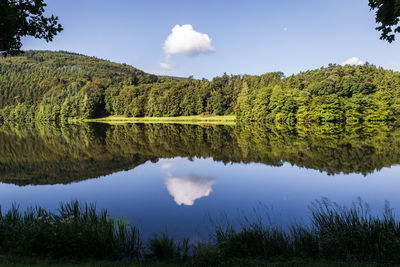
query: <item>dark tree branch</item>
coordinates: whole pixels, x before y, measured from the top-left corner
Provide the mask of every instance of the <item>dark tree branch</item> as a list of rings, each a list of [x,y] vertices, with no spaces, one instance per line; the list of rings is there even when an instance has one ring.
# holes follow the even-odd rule
[[[62,26],[58,22],[58,18],[53,15],[46,17],[44,15],[46,4],[41,0],[0,0],[0,53],[4,55],[15,55],[21,53],[21,49],[22,45],[21,41],[21,37],[26,36],[33,36],[33,37],[46,40],[47,42],[52,41],[55,35],[63,30]]]
[[[399,26],[400,18],[400,0],[369,0],[369,5],[372,10],[376,10],[376,22],[381,25],[375,28],[382,33],[380,39],[388,41],[390,43],[395,40],[395,34],[400,32],[400,24]]]

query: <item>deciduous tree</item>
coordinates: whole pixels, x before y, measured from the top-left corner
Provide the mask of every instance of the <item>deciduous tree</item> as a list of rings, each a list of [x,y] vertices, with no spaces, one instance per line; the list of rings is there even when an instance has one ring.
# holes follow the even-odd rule
[[[48,42],[53,40],[54,36],[58,33],[63,30],[62,26],[58,23],[58,18],[53,15],[46,17],[44,15],[46,5],[43,0],[0,0],[0,53],[4,55],[13,55],[21,53],[20,49],[22,46],[21,37],[28,36],[32,36],[36,38],[44,39]]]

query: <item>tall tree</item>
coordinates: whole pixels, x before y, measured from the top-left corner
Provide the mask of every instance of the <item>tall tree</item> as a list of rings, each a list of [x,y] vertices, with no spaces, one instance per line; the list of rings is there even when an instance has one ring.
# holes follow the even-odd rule
[[[54,36],[59,32],[63,30],[62,26],[58,22],[58,18],[53,15],[46,17],[44,15],[46,4],[41,0],[0,0],[0,53],[4,55],[14,55],[21,52],[20,48],[22,48],[21,37],[26,36],[32,36],[36,38],[44,39],[48,42],[53,40]]]
[[[386,40],[390,43],[395,40],[395,34],[400,32],[400,24],[399,26],[400,18],[400,0],[369,0],[369,5],[372,10],[376,10],[376,22],[381,25],[375,28],[382,33],[380,39]]]

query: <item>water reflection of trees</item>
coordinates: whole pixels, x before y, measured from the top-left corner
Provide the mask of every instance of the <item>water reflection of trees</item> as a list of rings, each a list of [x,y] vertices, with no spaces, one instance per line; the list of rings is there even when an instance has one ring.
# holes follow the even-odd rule
[[[112,126],[103,124],[63,125],[4,125],[0,130],[0,181],[21,184],[43,184],[66,183],[109,174],[117,171],[131,169],[149,160],[155,161],[159,158],[169,158],[178,156],[191,158],[196,157],[212,157],[215,161],[248,163],[257,162],[277,166],[287,162],[302,167],[315,169],[329,174],[344,173],[359,173],[366,174],[400,162],[400,130],[394,126],[385,124],[365,125],[317,125],[306,127],[290,127],[283,125],[267,125],[210,126],[147,124],[129,124]]]

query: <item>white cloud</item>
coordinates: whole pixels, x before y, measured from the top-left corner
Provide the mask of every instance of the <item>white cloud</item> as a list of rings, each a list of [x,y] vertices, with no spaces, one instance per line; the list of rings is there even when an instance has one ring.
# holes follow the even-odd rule
[[[285,32],[289,30],[287,29],[289,28],[285,27],[283,29]]]
[[[167,70],[168,71],[172,70],[172,65],[168,63],[164,62],[160,62],[160,66],[163,70]]]
[[[362,65],[365,63],[357,57],[352,57],[348,59],[343,62],[342,65]]]
[[[204,53],[210,53],[215,52],[215,48],[213,47],[211,38],[207,34],[198,32],[193,29],[192,25],[186,24],[181,26],[179,25],[174,26],[170,34],[165,41],[163,49],[166,54],[169,55],[179,54],[187,56],[195,56]]]
[[[212,192],[212,188],[216,180],[215,178],[202,178],[198,176],[194,175],[187,175],[189,176],[177,177],[171,177],[166,180],[166,186],[169,193],[173,197],[176,204],[181,205],[186,205],[190,206],[194,204],[194,201],[202,197],[206,197]]]
[[[172,176],[172,172],[175,168],[175,163],[172,161],[164,161],[166,162],[162,162],[161,166],[161,170],[165,172],[168,176]]]
[[[161,169],[164,170],[172,169],[174,167],[174,163],[171,161],[166,161],[161,164]]]

